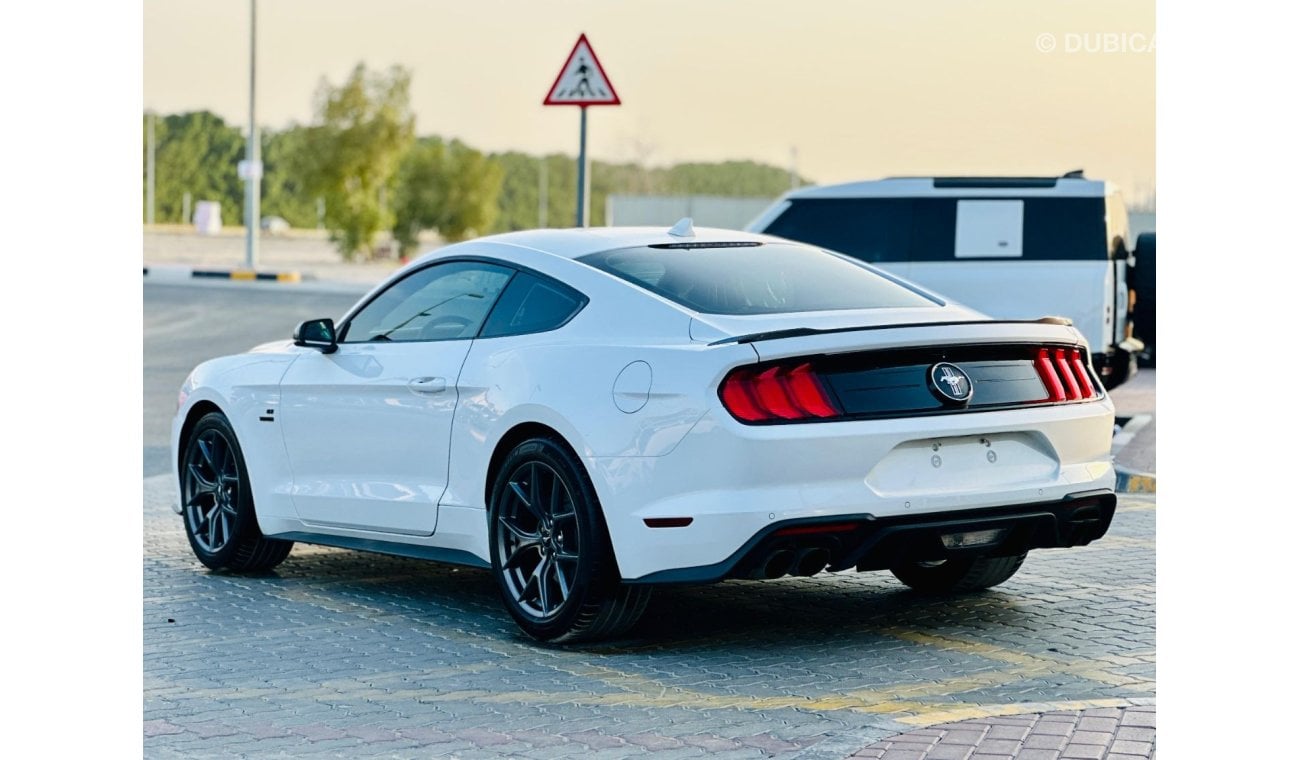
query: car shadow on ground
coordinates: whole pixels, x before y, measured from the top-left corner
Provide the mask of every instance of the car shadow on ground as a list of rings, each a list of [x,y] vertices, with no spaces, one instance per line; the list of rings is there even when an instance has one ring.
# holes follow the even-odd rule
[[[920,627],[930,630],[1035,627],[1041,620],[1042,608],[1027,609],[1009,580],[1006,591],[996,589],[979,594],[933,597],[912,593],[886,573],[843,573],[766,581],[732,581],[704,586],[658,587],[639,625],[619,640],[564,647],[604,655],[633,654],[656,650],[700,653],[722,649],[734,653],[814,645],[824,652],[881,643],[891,630]],[[488,571],[368,553],[299,545],[273,574],[247,581],[270,584],[268,590],[340,613],[353,609],[366,620],[396,615],[412,623],[448,628],[448,632],[536,645],[516,627],[503,606],[495,582]]]

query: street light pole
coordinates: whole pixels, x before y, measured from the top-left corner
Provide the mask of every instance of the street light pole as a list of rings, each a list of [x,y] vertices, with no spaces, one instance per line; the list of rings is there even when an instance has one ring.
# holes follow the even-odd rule
[[[245,265],[247,269],[252,270],[256,268],[258,254],[260,209],[260,180],[261,176],[260,155],[260,136],[256,120],[255,106],[256,100],[256,0],[250,0],[250,58],[249,87],[249,128],[246,152],[247,169],[245,197],[246,256]]]

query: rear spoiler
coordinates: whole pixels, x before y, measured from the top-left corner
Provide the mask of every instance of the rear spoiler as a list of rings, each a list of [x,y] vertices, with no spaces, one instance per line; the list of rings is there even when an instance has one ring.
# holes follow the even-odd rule
[[[730,344],[746,344],[763,341],[806,336],[849,332],[883,330],[913,327],[937,327],[948,326],[989,324],[1044,324],[1066,326],[1072,326],[1073,322],[1067,317],[1049,316],[1031,320],[964,320],[933,322],[899,323],[868,326],[857,326],[821,329],[805,327],[755,333],[725,338],[711,342],[710,346]]]

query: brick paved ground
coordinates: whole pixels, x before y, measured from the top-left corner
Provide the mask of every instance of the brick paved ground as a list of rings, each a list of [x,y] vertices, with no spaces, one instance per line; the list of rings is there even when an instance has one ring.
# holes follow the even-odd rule
[[[1146,760],[1155,757],[1155,707],[1103,708],[988,718],[941,724],[895,736],[873,744],[855,753],[852,757],[878,760]]]
[[[1125,498],[1110,535],[1090,548],[1033,552],[1019,575],[991,593],[948,599],[919,599],[882,572],[665,590],[657,595],[633,639],[579,649],[540,648],[522,637],[499,604],[489,574],[416,561],[300,545],[275,573],[256,578],[206,572],[189,553],[178,517],[168,510],[169,486],[161,477],[145,479],[144,594],[144,746],[147,757],[254,756],[620,758],[630,756],[756,758],[765,757],[842,758],[876,741],[919,728],[956,735],[958,721],[976,718],[991,727],[1016,723],[999,715],[1148,705],[1154,701],[1154,500]],[[1084,712],[1073,727],[1083,734]]]

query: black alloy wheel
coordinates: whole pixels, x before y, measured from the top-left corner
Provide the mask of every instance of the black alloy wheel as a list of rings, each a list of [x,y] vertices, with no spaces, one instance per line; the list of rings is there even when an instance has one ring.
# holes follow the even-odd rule
[[[266,538],[258,527],[243,456],[234,432],[225,416],[215,411],[201,418],[191,431],[180,462],[180,479],[183,520],[190,546],[201,563],[212,569],[245,572],[265,571],[279,564],[289,555],[293,542]]]
[[[650,587],[622,584],[598,500],[586,472],[568,447],[551,438],[534,438],[515,446],[496,472],[489,512],[491,566],[507,610],[524,631],[540,641],[562,643],[615,637],[625,632],[639,619],[649,599]]]

